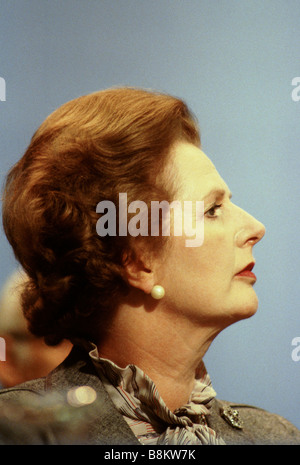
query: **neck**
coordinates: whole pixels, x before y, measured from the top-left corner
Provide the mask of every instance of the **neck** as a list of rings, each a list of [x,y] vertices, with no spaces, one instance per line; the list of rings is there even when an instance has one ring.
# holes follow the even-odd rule
[[[188,402],[194,383],[196,370],[212,341],[220,331],[213,327],[193,325],[179,316],[167,311],[158,305],[153,311],[146,311],[143,307],[135,308],[122,304],[114,316],[113,320],[106,329],[98,345],[99,353],[101,357],[107,358],[123,368],[130,364],[136,365],[146,373],[155,384],[160,395],[168,407],[172,411]]]

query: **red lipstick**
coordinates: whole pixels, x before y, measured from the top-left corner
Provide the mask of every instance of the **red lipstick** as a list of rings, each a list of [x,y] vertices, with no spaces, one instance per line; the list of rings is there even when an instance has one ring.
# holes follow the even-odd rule
[[[252,271],[253,267],[254,269],[255,262],[254,264],[253,262],[249,264],[243,269],[238,273],[237,274],[236,276],[239,276],[254,279],[256,282],[256,276]]]

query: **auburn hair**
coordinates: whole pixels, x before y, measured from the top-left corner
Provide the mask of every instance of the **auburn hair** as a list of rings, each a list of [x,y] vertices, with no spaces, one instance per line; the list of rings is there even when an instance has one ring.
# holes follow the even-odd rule
[[[128,236],[100,237],[95,230],[99,214],[95,212],[97,204],[103,200],[109,200],[118,206],[118,194],[126,191],[129,203],[133,200],[143,200],[148,206],[151,200],[172,200],[174,193],[166,172],[172,145],[180,139],[200,145],[200,136],[195,118],[182,100],[168,95],[142,89],[126,88],[113,88],[77,98],[63,105],[46,118],[34,135],[24,155],[12,168],[8,174],[4,190],[3,213],[4,229],[16,257],[30,278],[22,294],[23,309],[30,331],[37,336],[43,336],[48,344],[55,345],[63,339],[84,338],[96,340],[102,313],[109,312],[115,307],[121,294],[129,290],[123,275],[122,259],[124,251],[133,250],[132,238]]]

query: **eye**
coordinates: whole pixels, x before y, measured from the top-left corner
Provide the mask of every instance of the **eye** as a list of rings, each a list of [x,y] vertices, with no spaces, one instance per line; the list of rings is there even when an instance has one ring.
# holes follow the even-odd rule
[[[222,204],[214,204],[210,209],[206,211],[206,216],[208,216],[210,218],[217,218],[220,214],[220,209],[222,206]]]

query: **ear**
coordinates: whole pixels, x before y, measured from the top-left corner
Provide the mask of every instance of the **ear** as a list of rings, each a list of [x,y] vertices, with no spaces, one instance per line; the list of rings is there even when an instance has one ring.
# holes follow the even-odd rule
[[[142,290],[146,294],[150,294],[153,287],[155,283],[154,274],[150,257],[147,257],[147,259],[141,254],[130,255],[126,254],[123,258],[123,264],[125,275],[127,282],[133,287]]]

